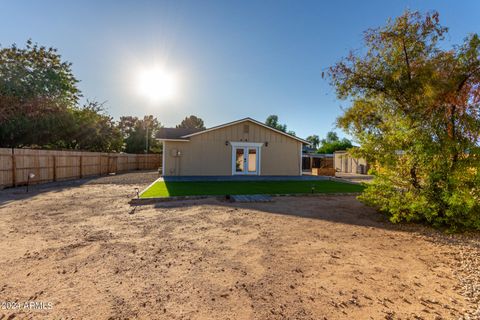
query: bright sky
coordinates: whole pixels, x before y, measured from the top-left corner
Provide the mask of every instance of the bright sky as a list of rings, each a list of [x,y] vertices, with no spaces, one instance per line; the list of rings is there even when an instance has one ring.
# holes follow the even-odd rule
[[[0,44],[5,47],[15,43],[22,47],[28,38],[43,45],[56,47],[65,59],[73,63],[73,72],[82,81],[79,85],[86,98],[104,101],[110,114],[114,116],[154,114],[165,126],[173,126],[190,114],[201,116],[208,127],[249,116],[263,122],[269,114],[277,114],[282,122],[301,137],[313,134],[323,135],[334,128],[334,120],[349,103],[338,101],[327,80],[321,78],[321,72],[347,54],[350,49],[361,48],[362,32],[368,28],[383,25],[389,17],[400,15],[407,8],[424,11],[435,10],[440,12],[441,22],[450,28],[449,39],[450,43],[459,43],[469,33],[480,32],[480,1],[251,1],[63,1],[13,1],[1,0],[0,5]],[[147,73],[152,69],[166,70],[168,76],[160,75],[161,82],[167,82],[169,99],[159,99],[143,94],[150,86],[139,88],[139,84],[151,78],[158,79],[159,75]],[[172,76],[178,84],[174,89],[169,82]]]

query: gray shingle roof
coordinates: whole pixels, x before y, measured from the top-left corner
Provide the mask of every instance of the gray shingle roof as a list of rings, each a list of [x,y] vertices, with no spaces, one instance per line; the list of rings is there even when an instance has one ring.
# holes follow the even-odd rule
[[[198,132],[204,130],[202,129],[182,128],[160,128],[156,136],[156,138],[163,139],[176,139],[189,140],[185,138],[181,138],[182,136]]]

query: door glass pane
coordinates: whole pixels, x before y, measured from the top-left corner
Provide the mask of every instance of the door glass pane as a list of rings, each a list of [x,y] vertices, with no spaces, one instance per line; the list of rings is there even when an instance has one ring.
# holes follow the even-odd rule
[[[256,172],[257,170],[257,154],[256,149],[249,149],[248,152],[248,172]]]
[[[237,148],[236,151],[236,172],[243,172],[244,170],[244,149],[242,148]]]

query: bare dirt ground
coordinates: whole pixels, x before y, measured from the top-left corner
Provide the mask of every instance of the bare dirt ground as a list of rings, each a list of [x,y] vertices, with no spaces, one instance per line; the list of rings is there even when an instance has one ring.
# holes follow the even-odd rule
[[[134,173],[82,181],[35,186],[29,195],[21,188],[0,191],[0,301],[52,303],[51,309],[27,309],[22,305],[11,310],[0,309],[0,319],[264,319],[479,319],[478,306],[480,294],[480,242],[477,235],[449,236],[420,226],[393,226],[386,222],[374,211],[348,196],[296,197],[277,198],[273,203],[234,204],[213,199],[164,203],[134,207],[128,204],[136,186],[144,187],[155,179],[154,173]]]

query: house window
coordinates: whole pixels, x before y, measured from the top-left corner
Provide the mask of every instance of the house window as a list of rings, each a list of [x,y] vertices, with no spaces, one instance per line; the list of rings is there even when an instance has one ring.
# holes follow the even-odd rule
[[[243,128],[243,132],[246,134],[250,133],[249,132],[249,125],[244,125]]]

